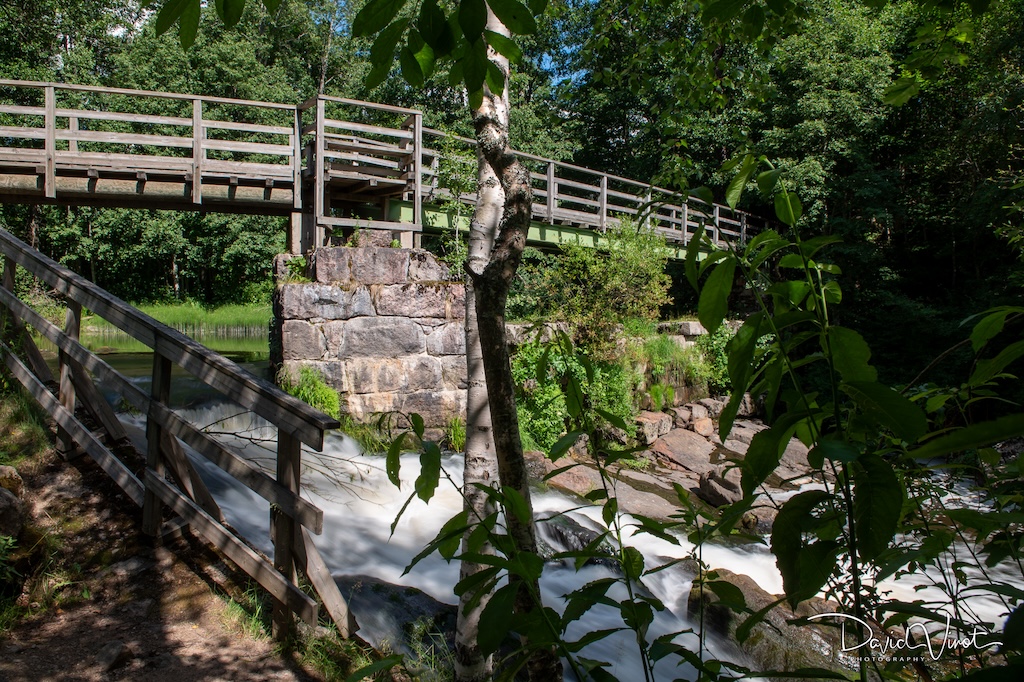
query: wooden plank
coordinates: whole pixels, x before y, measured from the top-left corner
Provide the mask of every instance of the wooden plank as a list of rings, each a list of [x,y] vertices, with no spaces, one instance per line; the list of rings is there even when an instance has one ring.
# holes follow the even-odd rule
[[[45,160],[44,193],[46,197],[52,199],[56,197],[55,166],[55,155],[56,149],[55,130],[56,126],[55,115],[55,95],[53,85],[44,87],[45,115],[45,145],[46,155]]]
[[[158,91],[149,91],[107,87],[69,84],[57,84],[35,81],[27,81],[0,79],[0,86],[30,88],[37,89],[47,87],[55,87],[59,89],[68,91],[123,95],[157,99],[190,100],[196,99],[196,95]],[[294,105],[283,104],[270,102],[206,96],[200,96],[201,101],[212,103],[219,103],[273,109],[293,109]]]
[[[247,123],[241,122],[204,119],[203,126],[208,129],[216,129],[231,130],[249,133],[262,133],[276,135],[286,135],[290,136],[293,132],[293,129],[289,127]]]
[[[193,99],[193,106],[192,137],[191,143],[192,153],[192,204],[197,205],[202,204],[202,181],[203,161],[205,154],[203,149],[204,137],[202,102],[200,99]]]
[[[297,213],[303,209],[302,174],[302,114],[300,109],[295,110],[293,123],[294,131],[290,138],[293,145],[292,157],[290,163],[293,175],[293,207]],[[293,253],[297,253],[301,240],[301,236],[296,234],[297,238],[292,238],[289,231],[289,250]],[[297,225],[301,231],[301,220]]]
[[[324,246],[326,235],[322,226],[322,221],[327,213],[327,198],[325,185],[326,162],[324,158],[325,144],[325,101],[322,97],[317,99],[315,119],[315,146],[314,163],[309,166],[313,173],[314,193],[313,219],[309,222],[314,234],[309,235],[312,248],[316,249]]]
[[[85,142],[124,145],[137,145],[179,148],[192,148],[192,138],[140,133],[129,133],[83,130],[75,131],[60,129],[55,131],[55,139],[60,140],[76,140],[80,142]]]
[[[421,232],[422,226],[409,223],[383,221],[355,218],[324,218],[323,223],[330,226],[337,227],[360,227],[385,230]]]
[[[423,222],[422,193],[423,189],[423,169],[422,146],[423,114],[418,112],[412,116],[413,120],[413,132],[412,151],[414,155],[412,164],[413,182],[413,222],[421,226]]]
[[[407,149],[403,149],[397,146],[391,145],[372,145],[364,143],[353,142],[348,136],[344,137],[346,141],[332,141],[328,134],[326,142],[326,149],[330,152],[347,152],[361,154],[370,154],[376,156],[381,156],[390,157],[398,159],[408,159],[413,154]]]
[[[96,421],[101,424],[113,441],[126,440],[128,435],[123,426],[107,402],[97,389],[95,385],[83,366],[75,359],[62,352],[72,370],[72,380],[78,393],[82,399],[82,406],[87,409]]]
[[[80,119],[99,120],[179,126],[191,126],[191,118],[156,115],[137,114],[122,112],[89,110],[85,109],[77,109],[57,108],[56,117],[76,117]]]
[[[179,484],[179,488],[188,491],[189,496],[201,506],[209,515],[220,523],[224,523],[224,517],[221,509],[187,456],[177,439],[161,429],[161,444],[165,459]]]
[[[169,400],[171,376],[171,361],[156,351],[153,356],[151,397],[153,402],[166,404]],[[164,460],[162,456],[162,435],[159,423],[147,418],[146,430],[147,438],[147,448],[146,459],[147,473],[153,472],[162,481],[165,471]],[[162,522],[162,510],[159,497],[149,483],[149,476],[147,475],[143,508],[143,532],[152,537],[157,536]]]
[[[47,139],[47,133],[45,129],[39,128],[20,127],[12,126],[0,126],[0,136],[5,138],[26,139]]]
[[[259,467],[188,423],[164,405],[152,403],[148,417],[156,419],[168,433],[178,438],[272,504],[278,506],[286,513],[317,534],[323,533],[323,512],[319,508],[284,488]]]
[[[237,176],[246,177],[254,181],[262,181],[272,176],[275,180],[291,180],[293,175],[290,165],[279,163],[264,163],[229,161],[204,159],[204,177],[208,178],[219,173],[232,173]]]
[[[192,167],[191,157],[184,157],[124,154],[100,152],[78,152],[58,151],[56,156],[57,160],[63,167],[78,166],[82,168],[101,166],[122,169],[126,172],[135,172],[139,170],[160,171],[176,171],[181,172],[190,171]]]
[[[5,344],[0,343],[0,350],[3,354],[5,363],[9,370],[39,403],[55,420],[120,487],[136,504],[142,505],[144,496],[143,485],[125,465],[106,449],[101,442],[68,412],[49,391],[21,362]]]
[[[413,132],[371,125],[332,119],[326,119],[324,123],[325,128],[332,128],[381,135],[398,139],[405,139],[412,140],[413,136]]]
[[[274,548],[274,567],[290,582],[295,582],[296,576],[293,548],[297,537],[301,532],[295,521],[281,510],[271,507],[271,536]],[[298,494],[301,469],[301,443],[287,434],[279,433],[277,453],[277,480],[280,485],[293,492]],[[294,632],[294,624],[287,604],[280,600],[275,601],[272,616],[272,633],[275,639],[282,641],[292,636]]]
[[[246,573],[266,589],[276,598],[286,602],[307,624],[316,625],[318,610],[316,603],[283,576],[265,559],[197,505],[173,489],[160,477],[147,468],[144,477],[147,489],[152,489],[162,502],[183,518],[195,529]]]
[[[308,531],[302,528],[300,537],[296,538],[295,548],[296,560],[303,568],[305,574],[321,599],[326,610],[343,638],[348,638],[359,629],[355,618]]]
[[[24,115],[45,116],[45,107],[28,106],[20,105],[0,105],[0,113],[5,113],[19,115]]]
[[[281,156],[289,156],[293,153],[291,146],[287,144],[277,144],[224,140],[205,138],[202,142],[202,146],[204,150],[208,150],[227,151],[241,153],[274,155]]]
[[[354,162],[350,164],[340,164],[344,168],[355,168],[362,164],[375,166],[396,171],[404,170],[406,164],[395,161],[375,157],[368,154],[330,151],[329,149],[324,152],[325,159],[337,159]]]
[[[563,178],[559,178],[558,182],[560,188],[563,186],[575,189],[587,191],[596,194],[600,194],[600,185],[591,185]]]
[[[72,380],[72,371],[67,356],[59,352],[60,381],[59,386],[59,400],[65,409],[74,415],[76,403],[76,393],[74,384]],[[65,316],[65,334],[71,339],[78,341],[81,321],[81,305],[75,301],[69,301]],[[72,437],[58,427],[58,450],[62,452],[66,458],[74,449],[74,443]]]

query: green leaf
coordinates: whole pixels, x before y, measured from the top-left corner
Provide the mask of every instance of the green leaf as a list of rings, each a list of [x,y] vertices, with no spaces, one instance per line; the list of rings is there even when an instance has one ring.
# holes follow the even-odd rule
[[[997,309],[982,317],[975,325],[972,330],[970,337],[972,344],[972,348],[976,354],[984,344],[1003,330],[1006,318],[1014,310],[1009,308],[1003,308]]]
[[[347,678],[345,682],[357,682],[372,676],[379,672],[390,670],[403,663],[405,657],[400,654],[396,654],[381,659],[359,669],[354,672]]]
[[[883,96],[883,103],[896,106],[901,106],[905,104],[920,91],[921,84],[919,79],[915,76],[903,76],[897,80],[886,89]]]
[[[489,90],[493,94],[500,95],[504,92],[505,86],[505,75],[499,66],[492,61],[488,59],[485,81]]]
[[[485,30],[484,34],[488,44],[497,52],[501,54],[508,59],[510,63],[516,63],[520,61],[522,57],[522,52],[518,45],[508,37],[496,32]]]
[[[1009,439],[1024,435],[1024,413],[1017,413],[994,420],[974,424],[928,441],[921,447],[910,452],[911,456],[920,459],[927,459],[978,448]]]
[[[403,77],[407,82],[415,87],[422,87],[424,82],[424,75],[421,70],[420,64],[413,53],[410,47],[406,46],[399,52],[399,61]]]
[[[367,88],[372,90],[386,80],[391,70],[391,61],[385,64],[375,64],[371,69],[366,79],[365,84]]]
[[[187,5],[195,0],[167,0],[161,8],[156,20],[155,25],[156,35],[162,35],[178,20]]]
[[[420,455],[421,471],[415,482],[416,495],[424,502],[428,502],[433,495],[439,482],[440,472],[441,453],[436,443],[427,440],[424,444],[424,450]]]
[[[264,5],[270,13],[276,12],[283,0],[263,0]]]
[[[733,285],[736,266],[736,260],[730,257],[717,265],[706,281],[700,293],[698,304],[698,318],[702,325],[707,329],[709,334],[714,334],[722,322],[728,310],[728,303]]]
[[[374,35],[389,25],[406,3],[406,0],[371,0],[357,13],[352,25],[352,36],[359,37]]]
[[[483,104],[484,94],[482,86],[477,89],[471,91],[467,91],[467,96],[470,108],[472,111],[476,111],[480,110]]]
[[[535,18],[530,10],[517,0],[488,0],[488,4],[501,23],[512,33],[521,35],[534,33],[537,27]]]
[[[800,252],[808,259],[812,258],[816,253],[829,244],[839,243],[843,241],[840,237],[832,235],[823,235],[808,240],[802,241],[799,245]]]
[[[760,193],[766,198],[772,196],[775,189],[782,174],[782,169],[773,169],[760,173],[757,178],[757,183]]]
[[[442,527],[433,540],[416,555],[404,570],[403,575],[407,574],[423,559],[430,555],[436,550],[448,561],[452,559],[457,551],[462,538],[468,527],[468,511],[463,510],[448,520]]]
[[[579,439],[585,433],[582,431],[571,431],[558,439],[555,444],[551,446],[549,454],[549,459],[555,461],[564,455]]]
[[[748,450],[741,464],[741,486],[745,497],[752,495],[754,490],[763,483],[779,464],[782,452],[782,440],[785,435],[784,430],[777,425],[768,429],[760,431],[753,436],[749,445]]]
[[[743,397],[748,387],[755,368],[754,355],[757,349],[757,343],[763,334],[762,329],[764,317],[760,312],[749,317],[726,346],[728,360],[727,366],[731,387],[730,399],[719,417],[719,436],[724,441],[730,432]]]
[[[386,458],[386,471],[389,479],[393,485],[400,488],[400,458],[406,434],[403,432],[390,444]]]
[[[584,408],[586,396],[579,379],[573,374],[568,374],[564,395],[566,409],[570,417],[574,418],[579,417],[582,413]]]
[[[887,548],[895,533],[901,516],[904,498],[904,490],[891,465],[877,454],[869,453],[858,458],[854,479],[854,500],[853,511],[857,526],[858,553],[865,561],[873,561]]]
[[[871,355],[871,351],[867,343],[859,333],[851,329],[839,326],[832,326],[827,329],[827,336],[834,366],[845,381],[850,382],[874,382],[877,378],[877,371],[868,362]],[[823,351],[830,351],[823,345]]]
[[[733,611],[738,612],[742,612],[747,606],[743,592],[735,584],[722,580],[704,581],[704,587],[711,590],[718,598],[721,604]]]
[[[628,430],[628,427],[624,419],[620,416],[599,408],[594,408],[594,411],[609,423],[613,427],[623,430]]]
[[[798,494],[786,501],[774,522],[771,540],[771,548],[783,579],[785,593],[791,604],[795,604],[814,595],[823,585],[833,566],[826,571],[813,569],[812,560],[820,559],[825,560],[830,552],[836,550],[833,543],[816,543],[805,545],[803,538],[804,528],[814,524],[813,508],[829,499],[829,493],[821,490],[810,490]]]
[[[722,23],[726,23],[739,15],[745,5],[747,0],[718,0],[711,3],[705,7],[702,16],[705,23],[716,21]]]
[[[511,511],[521,524],[528,525],[532,517],[530,507],[522,495],[514,488],[507,486],[503,486],[502,489],[506,511]]]
[[[243,13],[245,6],[245,0],[216,0],[215,5],[216,11],[219,17],[227,27],[232,27],[238,23]]]
[[[779,261],[779,267],[784,268],[804,270],[805,265],[805,260],[800,254],[794,253],[790,253],[783,256]]]
[[[409,46],[425,80],[433,74],[435,62],[435,54],[433,48],[428,44],[424,40],[418,31],[412,30],[409,36]]]
[[[831,305],[835,305],[841,303],[842,299],[842,291],[838,282],[834,280],[830,280],[823,285],[822,294],[826,302]]]
[[[1005,622],[1003,631],[1001,651],[1024,651],[1024,606],[1018,606],[1010,615]]]
[[[370,59],[374,69],[382,65],[389,71],[394,58],[394,53],[398,43],[401,38],[409,22],[404,19],[399,19],[392,23],[377,36],[370,50]]]
[[[758,161],[753,155],[747,154],[744,158],[740,169],[730,182],[725,193],[726,202],[731,208],[735,209],[741,198],[744,189],[749,181],[752,174],[758,165]]]
[[[486,75],[488,61],[486,53],[486,44],[481,38],[472,43],[461,61],[462,65],[464,81],[468,92],[473,93],[479,91],[481,95],[480,103],[482,103],[482,88]],[[471,108],[479,109],[480,104],[474,106],[471,100]]]
[[[622,549],[622,559],[621,559],[623,571],[627,578],[635,582],[639,580],[643,573],[645,565],[643,555],[634,547],[628,546]]]
[[[528,5],[534,16],[541,16],[545,12],[548,5],[548,0],[529,0]]]
[[[989,381],[1004,370],[1008,366],[1024,355],[1024,340],[1008,345],[996,357],[985,360],[979,360],[975,369],[968,381],[970,386],[979,386]]]
[[[602,509],[602,518],[606,526],[610,528],[611,527],[618,511],[618,507],[617,498],[611,497],[606,502]]]
[[[815,468],[822,468],[825,459],[835,462],[848,463],[856,461],[860,455],[860,450],[850,443],[842,440],[822,439],[808,452],[808,463]]]
[[[198,33],[201,14],[200,0],[190,0],[185,5],[179,18],[179,41],[182,48],[186,50],[190,48],[194,43]]]
[[[700,246],[704,238],[704,231],[700,228],[690,239],[687,247],[685,261],[685,274],[694,291],[699,291],[699,287],[697,258],[700,252]]]
[[[774,200],[776,216],[780,221],[793,228],[803,213],[802,205],[796,194],[792,192],[783,191],[776,194]]]
[[[458,21],[464,35],[469,43],[473,43],[477,41],[483,32],[486,24],[487,12],[485,0],[463,0],[459,5],[458,14]]]
[[[487,656],[497,651],[510,631],[510,625],[514,624],[514,609],[516,594],[518,586],[514,584],[508,584],[499,589],[492,595],[480,615],[480,624],[478,634],[478,644],[483,655]]]
[[[441,45],[443,37],[446,33],[450,42],[451,40],[450,27],[444,13],[437,4],[437,0],[423,0],[417,22],[417,27],[424,41],[433,48],[438,49]],[[453,46],[449,44],[448,50]]]
[[[413,430],[418,438],[422,439],[425,431],[425,424],[422,416],[417,413],[412,413],[408,416],[413,429]]]
[[[877,382],[862,382],[846,382],[841,385],[842,390],[848,394],[866,414],[873,417],[906,442],[914,443],[928,430],[927,418],[919,406],[892,389]]]

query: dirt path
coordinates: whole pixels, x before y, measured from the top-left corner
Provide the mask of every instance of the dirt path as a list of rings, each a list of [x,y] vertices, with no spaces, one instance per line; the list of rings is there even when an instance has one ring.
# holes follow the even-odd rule
[[[141,512],[90,462],[83,459],[69,465],[52,454],[21,467],[32,515],[32,530],[21,546],[33,548],[33,573],[17,603],[26,614],[10,631],[0,635],[0,681],[18,682],[135,680],[176,682],[234,680],[323,680],[305,669],[292,657],[279,655],[272,640],[244,633],[239,608],[230,606],[223,593],[240,595],[245,585],[215,554],[189,535],[156,546],[139,531]]]

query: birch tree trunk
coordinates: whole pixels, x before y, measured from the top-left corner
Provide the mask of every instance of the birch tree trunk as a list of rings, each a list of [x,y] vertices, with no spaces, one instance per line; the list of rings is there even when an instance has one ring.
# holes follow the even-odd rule
[[[471,225],[469,244],[466,329],[469,384],[466,468],[464,487],[471,514],[487,515],[486,502],[471,484],[478,482],[493,486],[496,466],[499,484],[517,490],[531,510],[529,484],[520,436],[505,328],[505,303],[525,246],[531,216],[532,192],[528,170],[517,162],[509,143],[508,60],[490,49],[488,56],[504,73],[506,85],[501,93],[492,93],[485,83],[482,104],[471,112],[477,138],[479,197]],[[460,609],[456,645],[457,674],[460,682],[483,680],[490,674],[491,662],[484,660],[475,644],[480,615],[486,600],[466,613],[464,604]],[[531,657],[528,668],[532,682],[561,681],[561,664],[553,650],[541,649]],[[536,553],[537,548],[532,518],[523,523],[513,513],[505,516],[509,534],[519,551]],[[515,607],[519,614],[540,606],[532,595],[540,595],[537,579],[528,584],[520,584]],[[488,8],[487,29],[506,36],[510,34]],[[480,568],[463,563],[463,578]],[[471,449],[468,439],[479,438]],[[487,456],[493,446],[493,458]]]

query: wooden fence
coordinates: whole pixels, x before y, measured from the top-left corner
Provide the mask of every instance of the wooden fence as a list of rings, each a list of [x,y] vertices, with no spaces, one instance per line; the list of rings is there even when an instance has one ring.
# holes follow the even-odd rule
[[[299,496],[302,443],[322,451],[326,431],[340,426],[338,421],[314,409],[171,328],[160,323],[36,251],[7,232],[0,229],[0,248],[5,262],[0,297],[9,337],[0,342],[0,354],[6,367],[56,421],[61,448],[72,457],[80,451],[90,456],[142,510],[143,529],[150,536],[186,523],[272,594],[275,600],[273,619],[275,636],[282,637],[292,630],[292,612],[310,624],[318,622],[318,603],[297,586],[296,568],[303,572],[343,637],[354,630],[353,618],[311,537],[322,532],[323,511]],[[232,400],[278,427],[277,475],[270,475],[234,450],[183,420],[169,406],[172,364],[176,364]],[[274,550],[273,561],[266,559],[225,523],[222,512],[185,452],[186,445],[268,501],[272,508],[270,527]],[[152,386],[148,394],[79,343],[82,308],[88,309],[154,350]],[[15,273],[18,266],[65,297],[68,307],[63,330],[43,317],[15,295]],[[93,375],[101,378],[146,418],[147,449],[144,460],[130,445],[124,428],[93,382]],[[54,377],[23,323],[29,324],[59,349],[59,376]],[[89,429],[82,421],[83,412],[97,425]]]

